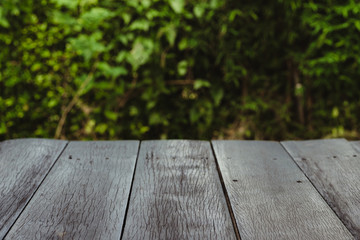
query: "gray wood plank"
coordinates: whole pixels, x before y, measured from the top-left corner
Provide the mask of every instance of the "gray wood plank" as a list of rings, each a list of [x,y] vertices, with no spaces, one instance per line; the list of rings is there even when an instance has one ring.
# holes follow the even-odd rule
[[[3,238],[13,224],[51,168],[62,151],[65,147],[67,142],[58,140],[34,139],[19,139],[15,140],[8,140],[0,143],[0,239]]]
[[[70,142],[67,147],[19,218],[4,239],[120,239],[121,232],[132,180],[139,145],[139,141],[94,141],[92,142]]]
[[[242,239],[317,239],[352,239],[351,235],[342,223],[286,152],[279,142],[255,141],[220,141],[212,141],[214,150],[237,224]]]
[[[360,153],[360,141],[352,141],[351,143],[354,149],[359,153]]]
[[[122,239],[229,239],[236,239],[236,236],[224,195],[209,142],[199,141],[172,140],[168,141],[142,141],[137,165],[124,232]]]
[[[293,141],[282,142],[283,145],[293,158],[298,165],[310,180],[357,240],[360,239],[360,156],[353,148],[350,143],[343,139],[329,139],[327,140]]]

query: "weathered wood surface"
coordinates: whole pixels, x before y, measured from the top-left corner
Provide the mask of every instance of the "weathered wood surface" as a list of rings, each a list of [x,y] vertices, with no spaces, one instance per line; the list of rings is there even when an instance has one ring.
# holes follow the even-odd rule
[[[348,142],[342,139],[334,140],[293,141],[279,143],[275,142],[243,141],[214,141],[213,145],[218,159],[219,173],[209,142],[177,140],[167,141],[146,141],[142,144],[135,175],[134,174],[139,145],[139,141],[114,141],[72,142],[38,139],[23,139],[0,142],[0,239],[43,239],[235,239],[240,237],[244,239],[345,239],[360,238],[360,142]]]
[[[332,239],[353,239],[349,232],[305,176],[278,142],[250,141],[212,141],[214,150],[239,230],[242,239]]]
[[[306,175],[336,213],[356,239],[360,239],[360,157],[358,152],[356,152],[350,143],[343,139],[332,139],[330,140],[291,141],[282,142],[283,145]]]
[[[133,174],[138,148],[139,141],[120,141],[116,142],[108,141],[104,142],[97,141],[93,142],[70,142],[66,149],[52,169],[24,211],[6,236],[6,239],[120,239],[121,232]]]
[[[227,206],[209,142],[199,141],[171,140],[173,141],[142,141],[137,165],[124,232],[122,239],[229,239],[236,239],[235,233]]]
[[[15,221],[30,199],[66,145],[66,141],[47,140],[37,139],[19,139],[17,140],[11,140],[0,142],[0,239],[2,239]]]
[[[360,153],[360,141],[352,141],[351,143],[355,150],[359,153]]]

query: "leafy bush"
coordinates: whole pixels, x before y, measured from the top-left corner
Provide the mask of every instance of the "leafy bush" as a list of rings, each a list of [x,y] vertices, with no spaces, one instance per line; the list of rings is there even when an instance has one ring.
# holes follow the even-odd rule
[[[1,0],[0,10],[0,139],[23,137],[51,137],[72,139],[175,138],[189,138],[208,139],[212,137],[223,137],[257,139],[312,138],[327,136],[334,137],[345,136],[354,138],[358,136],[359,109],[360,103],[358,98],[359,78],[360,5],[354,1],[323,1],[319,2],[294,0],[252,1],[200,0],[134,0],[130,1],[96,0],[73,1],[69,0]]]

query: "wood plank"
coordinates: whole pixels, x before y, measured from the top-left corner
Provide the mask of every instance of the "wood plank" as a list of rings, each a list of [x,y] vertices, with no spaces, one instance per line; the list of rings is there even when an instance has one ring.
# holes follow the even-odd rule
[[[340,218],[356,239],[360,239],[360,156],[352,147],[350,143],[343,139],[330,139],[326,140],[294,141],[282,142],[283,145],[306,175]]]
[[[201,141],[172,140],[168,141],[143,141],[141,145],[125,227],[122,239],[236,239],[236,237],[216,167],[209,142]]]
[[[2,239],[13,224],[51,168],[62,151],[65,147],[67,142],[58,140],[32,139],[18,139],[16,140],[8,140],[0,143],[0,228],[0,239]]]
[[[352,141],[351,143],[354,149],[359,153],[360,153],[360,141]]]
[[[335,239],[352,239],[351,235],[327,204],[278,142],[258,141],[212,141],[214,150],[237,224],[242,239]]]
[[[139,141],[95,141],[91,142],[70,142],[68,146],[50,172],[47,177],[12,228],[5,239],[120,239],[121,232],[132,180],[139,145]]]

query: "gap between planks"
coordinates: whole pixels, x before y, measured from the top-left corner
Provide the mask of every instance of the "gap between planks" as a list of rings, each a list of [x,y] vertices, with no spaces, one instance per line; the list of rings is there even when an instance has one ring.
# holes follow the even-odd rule
[[[8,234],[7,239],[23,239],[26,235],[28,238],[42,236],[41,238],[63,237],[84,239],[91,238],[100,239],[100,236],[106,239],[120,239],[132,179],[139,145],[139,141],[105,141],[81,142],[77,141],[70,143],[57,162],[23,213]]]
[[[205,141],[169,140],[167,141],[145,141],[141,143],[129,205],[124,232],[123,239],[178,239],[200,237],[204,239],[237,239],[227,205],[211,148],[210,142]]]
[[[217,157],[215,153],[214,148],[212,141],[210,141],[210,143],[216,166],[216,167],[219,177],[222,187],[223,191],[226,201],[230,215],[233,225],[237,240],[241,240],[241,238],[236,219],[231,205],[230,201],[225,185],[224,181],[218,162]]]
[[[288,141],[280,142],[298,166],[304,173],[333,211],[356,239],[360,239],[360,227],[359,210],[358,206],[360,195],[359,181],[358,176],[360,172],[360,162],[358,162],[358,154],[356,153],[354,143],[349,142],[345,139],[328,139],[324,140]]]
[[[134,171],[133,169],[133,174],[130,187],[130,191],[129,191],[127,203],[125,212],[124,217],[121,233],[120,238],[120,240],[124,239],[123,238],[124,231],[125,229],[126,221],[128,213],[130,203],[130,199],[132,191],[135,175],[135,174],[137,167],[138,160],[140,151],[140,146],[141,148],[142,141],[139,141],[138,147],[137,154],[135,162]]]
[[[27,157],[27,162],[29,162],[33,165],[26,164],[20,171],[15,174],[16,178],[20,173],[21,181],[27,181],[22,184],[24,185],[29,185],[32,181],[32,186],[28,186],[24,191],[20,192],[18,198],[12,202],[12,205],[17,204],[17,209],[3,222],[2,218],[0,221],[3,223],[0,227],[0,238],[4,238],[10,231],[28,205],[39,188],[65,149],[69,141],[43,139],[13,139],[0,142],[0,154],[4,154],[4,157],[14,157],[15,154],[21,154],[15,159],[10,160],[15,162],[16,165],[20,164],[25,161],[24,157]],[[30,170],[32,165],[33,169],[39,162],[41,160],[45,161],[43,163],[48,169],[44,171],[42,174],[40,170],[36,175],[30,177],[31,180],[27,179],[29,174],[34,172]],[[1,148],[2,144],[7,144],[11,147],[13,145],[13,150],[6,149],[5,152],[1,152]],[[19,186],[21,183],[14,183],[11,185],[14,189],[15,185],[19,188],[13,190],[12,194],[16,194],[16,190],[20,189],[21,185]],[[6,199],[6,193],[1,197]],[[28,190],[31,195],[26,196]],[[33,141],[39,141],[34,145]],[[3,212],[6,217],[7,212]],[[51,160],[50,164],[46,163]],[[5,178],[4,180],[10,180]],[[41,178],[38,181],[37,178]],[[32,191],[31,188],[35,188]],[[6,165],[6,158],[5,160],[4,159]],[[1,216],[3,219],[4,215]]]
[[[278,142],[260,141],[213,141],[214,150],[229,198],[237,222],[241,237],[248,239],[268,239],[269,237],[295,239],[306,236],[310,239],[326,238],[331,236],[331,239],[350,239],[351,235],[338,218],[296,165],[288,154]]]
[[[9,229],[6,234],[5,234],[3,239],[5,239],[7,235],[11,230],[11,229],[20,217],[29,204],[36,193],[49,174],[51,170],[52,170],[54,166],[65,150],[69,143],[69,141],[66,141],[64,148],[60,152],[58,156],[47,172],[44,176],[42,180],[39,184],[36,189],[30,197],[25,205],[13,223]]]
[[[295,160],[293,156],[288,151],[282,143],[281,141],[280,143],[283,148],[288,154],[293,161],[299,169],[304,175],[307,179],[312,185],[313,187],[318,193],[324,201],[339,219],[344,225],[346,228],[346,223],[341,219],[337,213],[331,206],[328,199],[327,200],[315,185],[313,182]]]

